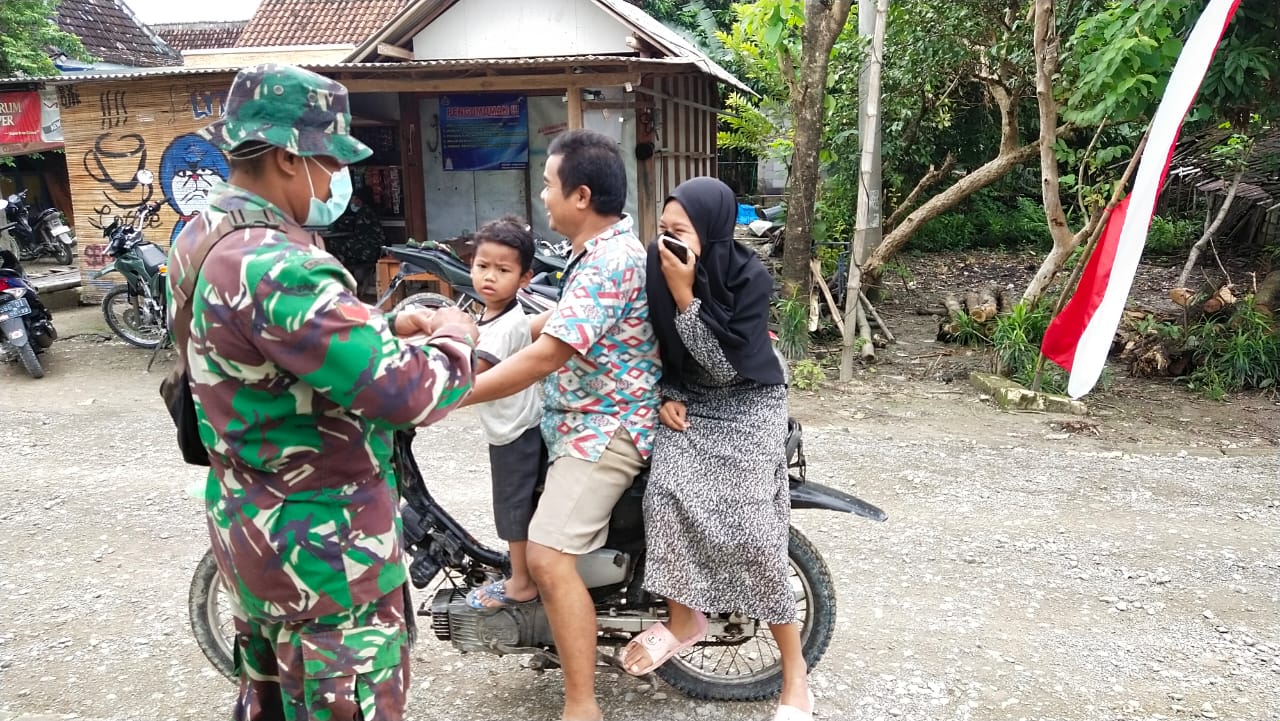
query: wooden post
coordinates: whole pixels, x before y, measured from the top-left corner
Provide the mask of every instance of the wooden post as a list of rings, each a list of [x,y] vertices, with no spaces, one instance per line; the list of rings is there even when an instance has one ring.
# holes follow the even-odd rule
[[[656,178],[654,172],[654,152],[650,152],[648,157],[643,159],[637,158],[636,167],[638,230],[639,238],[646,244],[656,238],[658,216]],[[644,147],[647,142],[651,148],[655,140],[654,126],[652,121],[655,104],[652,97],[645,93],[635,92],[636,143],[637,147]],[[649,76],[641,82],[646,87],[653,82]]]
[[[582,88],[577,86],[571,86],[566,89],[568,121],[568,127],[570,130],[581,129],[583,125]]]
[[[425,180],[421,149],[422,139],[422,126],[420,120],[420,100],[414,93],[400,93],[400,139],[402,176],[401,180],[405,201],[404,210],[406,235],[419,241],[426,240],[426,217]]]

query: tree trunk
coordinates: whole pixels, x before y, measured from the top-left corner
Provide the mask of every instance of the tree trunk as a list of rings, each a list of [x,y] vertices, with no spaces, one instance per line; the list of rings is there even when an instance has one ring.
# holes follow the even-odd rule
[[[1065,212],[1062,205],[1059,171],[1054,148],[1057,139],[1058,105],[1053,93],[1053,79],[1058,71],[1058,38],[1053,0],[1035,0],[1034,15],[1033,48],[1036,66],[1036,92],[1040,123],[1039,151],[1042,181],[1042,202],[1054,247],[1042,263],[1023,295],[1023,302],[1029,306],[1038,302],[1079,243],[1091,234],[1100,217],[1100,212],[1093,213],[1085,228],[1073,233],[1068,226]]]
[[[976,192],[996,182],[1015,168],[1035,157],[1039,144],[1028,144],[998,156],[967,175],[948,188],[932,198],[910,213],[883,240],[878,248],[874,250],[863,267],[862,275],[877,276],[885,263],[897,253],[923,224],[951,209]]]
[[[831,50],[849,15],[852,0],[835,0],[827,3],[815,1],[805,2],[805,11],[799,81],[793,85],[791,95],[794,133],[794,143],[788,190],[788,214],[785,234],[782,270],[783,294],[788,297],[794,297],[807,305],[812,291],[809,281],[809,261],[812,254],[812,237],[820,179],[820,154],[824,122],[824,105]]]
[[[1274,311],[1280,301],[1280,269],[1269,273],[1258,286],[1254,298],[1254,306],[1257,311],[1270,317],[1274,317]]]
[[[1233,178],[1229,187],[1228,191],[1218,212],[1201,237],[1190,250],[1189,256],[1176,282],[1176,287],[1185,287],[1191,273],[1194,269],[1203,251],[1225,220],[1239,188],[1246,167],[1242,165]]]

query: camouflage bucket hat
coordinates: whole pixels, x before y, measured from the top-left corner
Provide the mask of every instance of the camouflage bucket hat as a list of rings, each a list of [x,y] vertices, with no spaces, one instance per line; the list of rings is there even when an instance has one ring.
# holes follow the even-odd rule
[[[347,90],[341,83],[292,65],[264,64],[241,70],[234,79],[228,96],[225,116],[197,133],[227,152],[246,142],[261,141],[301,156],[330,156],[347,165],[369,157],[373,151],[349,134],[351,122]]]

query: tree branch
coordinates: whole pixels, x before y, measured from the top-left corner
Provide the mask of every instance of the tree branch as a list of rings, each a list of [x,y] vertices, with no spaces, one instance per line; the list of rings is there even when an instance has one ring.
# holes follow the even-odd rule
[[[948,153],[941,169],[931,165],[929,171],[923,176],[905,199],[894,210],[885,223],[885,228],[891,230],[905,217],[921,194],[927,189],[935,184],[942,178],[950,173],[956,162],[954,154]]]
[[[1059,171],[1055,152],[1058,106],[1053,94],[1053,78],[1058,69],[1058,43],[1054,15],[1054,0],[1035,0],[1033,44],[1036,62],[1036,94],[1041,126],[1039,138],[1042,181],[1042,200],[1050,232],[1056,248],[1072,245],[1074,237],[1067,224],[1066,215],[1061,203]]]

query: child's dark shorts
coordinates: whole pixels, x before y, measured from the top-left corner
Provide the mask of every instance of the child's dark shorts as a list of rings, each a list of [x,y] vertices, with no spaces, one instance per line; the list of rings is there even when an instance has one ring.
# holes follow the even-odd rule
[[[539,426],[533,426],[511,443],[501,446],[489,445],[495,523],[498,537],[507,542],[526,540],[531,516],[536,505],[537,495],[544,481],[548,464],[548,457]]]

